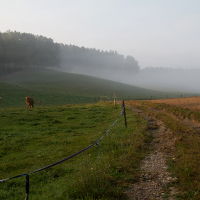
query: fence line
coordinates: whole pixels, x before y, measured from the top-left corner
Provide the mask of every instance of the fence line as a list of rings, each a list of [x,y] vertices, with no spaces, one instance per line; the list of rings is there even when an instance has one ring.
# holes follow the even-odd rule
[[[96,144],[99,148],[100,141],[107,135],[111,128],[115,125],[119,118],[122,114],[122,111],[121,111],[117,119],[112,125],[110,128],[101,138],[97,140],[93,143],[87,147],[76,153],[70,156],[63,159],[52,164],[51,164],[39,169],[32,172],[19,175],[13,177],[0,180],[0,182],[1,182],[11,179],[17,178],[28,175],[38,172],[43,170],[54,166],[59,164],[72,158],[80,154],[90,148]]]
[[[100,144],[101,140],[105,137],[114,125],[115,125],[119,118],[123,113],[123,109],[122,108],[124,107],[121,107],[121,111],[117,119],[116,120],[106,132],[101,138],[97,140],[93,143],[87,147],[72,155],[56,162],[41,168],[34,171],[28,173],[22,174],[8,178],[0,180],[0,182],[1,182],[12,179],[21,177],[26,176],[26,200],[28,200],[29,192],[29,175],[46,169],[49,168],[53,167],[54,166],[64,162],[82,153],[90,148],[95,145],[97,145],[98,149],[100,148]],[[100,151],[99,152],[100,154]],[[99,157],[99,154],[98,155]]]

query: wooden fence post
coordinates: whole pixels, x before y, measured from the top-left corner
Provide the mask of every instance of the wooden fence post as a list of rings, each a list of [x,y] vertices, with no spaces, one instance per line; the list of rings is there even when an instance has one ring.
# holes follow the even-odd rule
[[[114,106],[116,106],[116,101],[115,92],[114,95]]]
[[[25,185],[26,191],[26,196],[25,200],[28,200],[29,198],[29,175],[26,175],[26,187]]]
[[[101,92],[100,94],[100,102],[101,100]]]
[[[124,120],[125,128],[127,128],[126,117],[125,108],[125,104],[123,99],[122,104],[123,112]]]

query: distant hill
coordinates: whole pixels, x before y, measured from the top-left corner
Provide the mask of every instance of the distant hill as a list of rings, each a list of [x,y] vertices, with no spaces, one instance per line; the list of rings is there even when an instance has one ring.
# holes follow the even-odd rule
[[[172,91],[180,93],[189,92],[198,94],[200,91],[199,84],[200,86],[200,69],[177,69],[157,67],[148,67],[141,69],[138,61],[131,55],[124,56],[116,51],[105,51],[93,48],[79,47],[75,45],[69,45],[60,43],[56,43],[50,38],[39,35],[35,35],[28,33],[13,32],[9,30],[3,33],[0,32],[0,59],[0,78],[7,75],[26,69],[26,70],[33,69],[53,69],[59,71],[86,75],[123,83],[148,89],[155,90],[164,91],[168,93]],[[150,96],[158,96],[162,93],[158,93],[154,94],[151,90],[150,95],[148,91],[141,90],[141,92],[136,92],[137,90],[135,87],[133,96],[132,94],[127,95],[127,92],[119,90],[122,97],[127,96],[131,96],[131,98],[146,98]],[[106,92],[110,94],[116,88],[104,89],[103,91],[96,89],[100,86],[97,86],[94,91]],[[76,94],[81,92],[69,85],[70,91],[66,88],[67,93],[75,92]],[[109,83],[110,86],[113,86],[113,83]],[[94,81],[90,78],[86,78],[89,80]],[[67,80],[71,80],[68,76]],[[78,84],[74,83],[75,87]],[[92,85],[96,86],[93,82]],[[83,90],[85,94],[85,89],[83,89]],[[133,88],[129,90],[132,91]]]
[[[42,69],[38,70],[34,69],[25,70],[16,72],[7,76],[0,78],[0,95],[2,99],[0,106],[24,106],[25,100],[25,96],[30,96],[34,98],[37,104],[38,99],[43,101],[42,105],[55,105],[77,103],[86,103],[98,101],[100,100],[100,94],[102,100],[113,100],[113,94],[115,93],[118,100],[135,99],[143,99],[160,98],[173,97],[180,97],[181,93],[169,93],[146,89],[117,82],[93,77],[89,76],[55,71]],[[187,96],[191,96],[195,94],[184,93],[183,95]]]

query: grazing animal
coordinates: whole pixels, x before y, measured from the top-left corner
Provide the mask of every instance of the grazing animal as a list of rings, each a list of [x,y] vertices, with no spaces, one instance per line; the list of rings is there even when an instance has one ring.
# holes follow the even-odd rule
[[[2,99],[0,96],[0,103]]]
[[[24,97],[26,98],[27,110],[29,106],[30,110],[32,105],[32,108],[34,108],[33,103],[34,105],[34,101],[33,98],[29,97]]]
[[[42,101],[40,100],[38,101],[39,105],[41,105]]]

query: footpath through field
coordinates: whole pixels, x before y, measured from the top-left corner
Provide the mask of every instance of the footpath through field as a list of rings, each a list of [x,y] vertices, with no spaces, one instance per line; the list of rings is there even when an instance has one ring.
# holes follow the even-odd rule
[[[184,195],[184,199],[200,199],[199,192],[198,194],[199,189],[197,183],[199,183],[199,176],[198,157],[200,138],[200,125],[199,120],[200,102],[200,98],[195,97],[191,98],[164,100],[165,102],[161,100],[137,101],[127,101],[126,104],[131,110],[138,113],[147,121],[149,129],[153,137],[152,143],[150,145],[151,153],[141,162],[141,171],[139,177],[139,181],[132,185],[132,188],[127,193],[130,199],[167,199],[172,200],[177,198],[182,199]],[[168,158],[171,158],[172,162],[176,163],[178,171],[178,178],[172,176],[169,172],[166,162]],[[177,190],[174,186],[181,188],[182,192]],[[191,173],[188,173],[187,169],[191,169]],[[186,186],[188,191],[183,191]],[[179,144],[179,149],[177,149],[177,144]],[[195,173],[195,176],[191,175]]]
[[[174,187],[169,188],[168,194],[166,194],[166,189],[169,183],[176,181],[176,178],[172,178],[170,173],[167,170],[167,166],[166,161],[167,157],[172,156],[171,151],[173,150],[174,146],[175,139],[171,130],[165,128],[164,123],[154,118],[144,114],[143,110],[135,109],[127,104],[125,105],[133,111],[138,113],[147,121],[149,130],[152,134],[153,138],[151,145],[150,143],[151,153],[141,162],[141,170],[138,182],[132,185],[132,187],[127,193],[130,199],[136,199],[141,200],[148,199],[165,199],[166,196],[169,199],[175,199],[174,195],[177,193]]]

